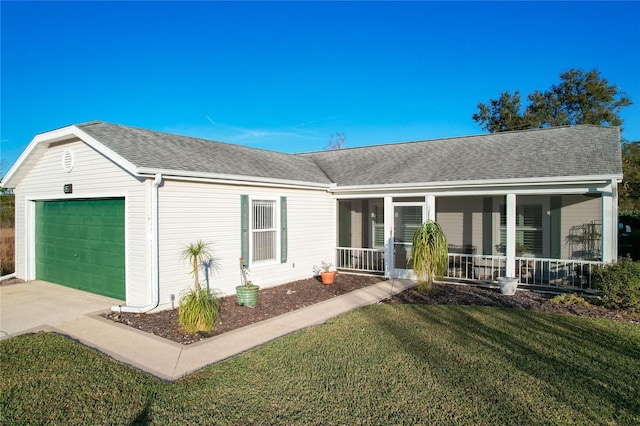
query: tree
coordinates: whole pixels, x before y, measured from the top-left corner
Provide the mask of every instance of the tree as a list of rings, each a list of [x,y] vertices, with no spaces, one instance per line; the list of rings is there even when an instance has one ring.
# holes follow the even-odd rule
[[[337,133],[331,135],[329,141],[327,145],[324,149],[327,150],[336,150],[343,149],[345,146],[346,135],[342,132],[335,132]]]
[[[515,91],[513,95],[508,92],[503,92],[498,100],[490,99],[489,106],[481,103],[478,105],[479,112],[472,116],[473,120],[482,124],[482,128],[491,133],[510,130],[526,129],[531,127],[521,112],[522,106],[519,91]]]
[[[566,125],[586,124],[620,126],[624,123],[618,114],[622,109],[632,104],[631,100],[614,84],[609,84],[607,80],[601,77],[597,69],[588,72],[572,69],[560,75],[561,82],[557,85],[553,85],[545,92],[536,91],[527,96],[528,105],[523,111],[520,102],[520,95],[517,90],[512,96],[507,92],[502,93],[498,100],[490,99],[489,105],[481,103],[477,105],[479,111],[471,117],[484,129],[491,133],[509,130],[516,130]]]
[[[619,188],[619,203],[621,211],[634,211],[640,214],[640,141],[636,141],[623,144],[622,151],[623,181]]]

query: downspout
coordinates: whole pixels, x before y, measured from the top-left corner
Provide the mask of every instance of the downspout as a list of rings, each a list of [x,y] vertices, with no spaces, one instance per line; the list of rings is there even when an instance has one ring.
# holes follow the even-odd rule
[[[159,304],[159,295],[160,291],[159,280],[159,253],[158,230],[158,197],[159,187],[162,183],[162,174],[157,173],[152,184],[151,199],[151,265],[152,287],[152,297],[151,304],[142,307],[134,306],[129,306],[115,305],[110,308],[113,312],[145,313],[156,308]]]

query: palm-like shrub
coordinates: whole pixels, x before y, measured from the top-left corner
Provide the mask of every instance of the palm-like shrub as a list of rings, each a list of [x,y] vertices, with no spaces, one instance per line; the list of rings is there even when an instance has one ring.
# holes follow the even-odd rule
[[[210,261],[213,263],[213,258],[211,253],[210,244],[199,239],[196,243],[192,243],[186,246],[181,253],[181,259],[187,261],[192,265],[192,269],[191,273],[194,277],[194,285],[196,289],[200,288],[198,271],[202,263]]]
[[[189,290],[181,297],[178,314],[178,320],[180,325],[187,333],[192,334],[199,332],[210,332],[213,328],[217,319],[219,318],[219,299],[210,290],[200,288]]]
[[[198,272],[202,264],[206,262],[209,265],[217,269],[217,263],[212,256],[209,244],[201,240],[196,241],[198,242],[187,245],[181,253],[181,258],[189,262],[193,268],[191,273],[194,277],[194,287],[185,292],[180,299],[178,316],[179,324],[186,332],[191,334],[202,331],[207,332],[211,331],[219,315],[219,299],[208,289],[203,289],[199,281],[199,276]]]
[[[413,269],[418,279],[418,290],[423,291],[429,291],[432,287],[434,280],[440,278],[446,272],[448,259],[448,248],[445,236],[439,224],[433,220],[428,220],[417,228],[414,234],[411,260],[413,265]]]

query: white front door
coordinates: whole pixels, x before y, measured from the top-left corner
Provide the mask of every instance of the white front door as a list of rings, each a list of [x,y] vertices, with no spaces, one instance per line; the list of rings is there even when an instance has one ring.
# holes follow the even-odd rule
[[[411,255],[413,236],[416,230],[425,220],[425,214],[424,203],[394,203],[393,209],[394,213],[393,241],[392,272],[392,277],[414,279],[411,261]]]

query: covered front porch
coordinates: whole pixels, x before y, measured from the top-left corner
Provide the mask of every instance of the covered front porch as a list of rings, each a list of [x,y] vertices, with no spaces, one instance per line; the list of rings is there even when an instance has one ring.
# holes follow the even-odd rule
[[[518,277],[520,286],[558,291],[594,292],[591,279],[594,269],[617,258],[617,197],[614,189],[610,185],[588,190],[550,190],[540,191],[524,190],[502,193],[494,190],[481,193],[458,193],[385,195],[377,197],[357,196],[340,196],[337,200],[338,220],[336,262],[338,270],[378,274],[393,278],[414,278],[411,262],[412,237],[416,228],[427,219],[435,220],[443,227],[449,247],[449,261],[445,279],[460,282],[496,284],[499,276]]]

